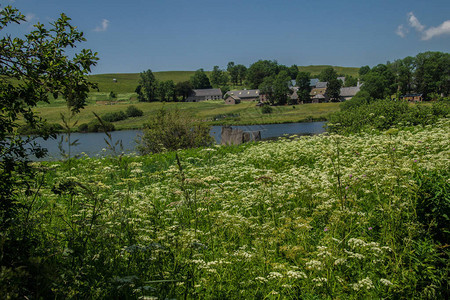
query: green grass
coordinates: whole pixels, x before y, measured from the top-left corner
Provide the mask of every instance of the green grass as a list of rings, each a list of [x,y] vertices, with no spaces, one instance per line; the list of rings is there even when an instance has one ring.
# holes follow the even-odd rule
[[[161,108],[170,109],[179,109],[181,113],[186,114],[213,125],[223,124],[238,125],[302,122],[314,120],[325,120],[329,114],[339,110],[339,103],[303,104],[305,105],[286,106],[274,107],[273,113],[269,114],[263,114],[260,107],[256,107],[255,102],[243,102],[237,105],[225,105],[223,101],[206,101],[195,103],[163,103],[159,102],[145,103],[134,102],[132,103],[145,113],[142,117],[131,118],[114,123],[116,129],[133,129],[142,128],[144,123]],[[93,112],[100,115],[112,112],[124,111],[132,102],[126,100],[125,102],[113,105],[104,105],[90,104],[77,115],[78,124],[86,123],[95,119]],[[46,106],[35,109],[37,113],[51,123],[58,123],[62,124],[60,118],[60,113],[67,113],[67,108],[64,106]],[[227,118],[217,121],[212,120],[215,115],[232,115],[240,114],[238,117]]]
[[[93,83],[94,82],[98,83],[99,92],[108,93],[112,91],[118,94],[127,93],[133,93],[135,90],[139,80],[139,73],[115,73],[113,74],[106,74],[90,75],[89,77]],[[194,75],[195,71],[163,71],[161,72],[154,72],[155,78],[162,81],[165,80],[172,80],[176,83],[183,81],[187,81]],[[300,66],[299,71],[310,72],[312,76],[316,76],[324,69],[331,66],[327,65],[315,65],[311,66]],[[333,66],[339,75],[340,74],[350,75],[354,77],[358,77],[358,72],[359,68],[355,67],[349,67]],[[211,72],[209,71],[205,71],[208,76]],[[112,80],[117,79],[116,83]]]
[[[100,92],[108,93],[112,91],[118,94],[127,93],[133,93],[137,87],[140,75],[139,73],[117,73],[113,74],[106,74],[90,75],[89,78],[91,81],[97,83],[99,88]],[[188,81],[190,77],[194,75],[195,71],[163,71],[161,72],[154,72],[156,79],[161,81],[172,80],[176,83],[184,81]],[[113,79],[118,80],[114,83]],[[205,72],[209,75],[210,72]]]
[[[302,72],[307,72],[311,73],[312,76],[316,76],[320,74],[321,71],[327,68],[332,67],[333,67],[335,71],[339,74],[350,75],[354,77],[359,77],[358,70],[359,72],[359,67],[343,67],[339,66],[323,65],[312,65],[308,66],[300,66],[299,69]]]
[[[433,126],[410,128],[406,130],[348,136],[325,135],[230,146],[183,150],[153,155],[86,158],[64,162],[35,163],[37,170],[30,194],[17,190],[25,230],[24,237],[32,237],[33,249],[30,260],[34,266],[39,297],[60,299],[140,299],[156,297],[165,299],[448,299],[448,247],[437,239],[436,232],[448,235],[448,222],[445,218],[449,205],[450,186],[448,181],[450,124],[447,119]],[[5,270],[2,274],[4,281],[6,299],[14,286],[21,286],[29,275]]]

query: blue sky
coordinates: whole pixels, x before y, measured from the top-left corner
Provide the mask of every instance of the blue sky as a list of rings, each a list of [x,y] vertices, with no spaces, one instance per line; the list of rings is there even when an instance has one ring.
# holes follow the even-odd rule
[[[324,64],[355,67],[366,65],[371,66],[426,51],[450,52],[450,1],[435,0],[431,1],[374,1],[370,0],[346,1],[242,0],[238,1],[196,0],[149,0],[145,1],[91,0],[5,0],[0,2],[2,7],[12,5],[20,9],[28,17],[29,23],[7,29],[14,34],[22,34],[38,21],[45,24],[56,19],[62,11],[72,19],[72,23],[85,33],[87,41],[78,47],[92,49],[98,53],[100,60],[92,73],[134,73],[149,69],[156,71],[210,69],[215,65],[225,68],[229,61],[248,66],[259,59],[273,59],[284,65],[315,65]]]

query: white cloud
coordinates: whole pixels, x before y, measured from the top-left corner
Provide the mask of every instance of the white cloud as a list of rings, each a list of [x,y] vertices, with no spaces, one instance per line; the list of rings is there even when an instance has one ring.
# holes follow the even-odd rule
[[[439,36],[445,34],[450,34],[450,20],[447,20],[437,27],[431,27],[427,29],[423,32],[422,39],[423,40],[428,40],[434,37]]]
[[[408,14],[408,19],[409,25],[417,30],[417,31],[422,32],[425,28],[426,27],[422,25],[412,12],[411,12],[409,13]]]
[[[27,13],[25,16],[26,21],[28,22],[32,22],[39,19],[37,17],[34,13]]]
[[[102,32],[106,31],[109,25],[110,21],[106,19],[103,19],[100,26],[98,26],[93,30],[97,32]]]
[[[409,31],[407,27],[406,29],[403,24],[402,24],[398,26],[396,31],[394,32],[398,35],[403,38],[404,38]]]
[[[446,34],[450,34],[450,20],[445,21],[440,25],[436,27],[432,27],[426,28],[426,26],[422,25],[418,19],[412,11],[407,14],[408,18],[408,26],[415,29],[421,36],[421,40],[428,40],[432,38]],[[397,27],[395,33],[400,37],[404,38],[409,31],[409,29],[402,24]]]

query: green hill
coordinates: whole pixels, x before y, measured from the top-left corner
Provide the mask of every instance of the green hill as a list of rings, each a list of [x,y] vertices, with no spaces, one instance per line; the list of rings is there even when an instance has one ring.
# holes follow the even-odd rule
[[[299,66],[299,70],[303,72],[307,72],[311,73],[312,76],[316,76],[323,70],[330,67],[333,67],[335,71],[339,74],[350,75],[354,77],[359,77],[358,73],[359,69],[359,67],[343,67],[339,66],[321,65],[312,65],[308,66]]]
[[[107,74],[89,75],[91,81],[98,83],[99,92],[108,93],[112,91],[119,94],[133,93],[138,85],[139,77],[139,73],[116,73],[114,74]],[[173,80],[175,83],[188,80],[196,71],[164,71],[162,72],[154,72],[155,77],[159,80]],[[317,65],[313,66],[300,66],[299,71],[309,72],[314,76],[318,75],[322,70],[331,66],[327,65]],[[347,67],[333,66],[339,75],[340,74],[350,75],[354,77],[358,77],[358,72],[359,68],[353,67]],[[209,75],[210,71],[205,72]],[[116,82],[112,81],[116,78]]]

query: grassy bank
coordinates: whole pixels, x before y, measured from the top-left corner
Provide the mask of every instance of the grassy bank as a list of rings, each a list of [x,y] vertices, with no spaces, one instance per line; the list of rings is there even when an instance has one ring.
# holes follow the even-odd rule
[[[147,103],[132,103],[144,112],[143,117],[131,118],[114,123],[116,129],[132,129],[141,128],[148,118],[155,114],[157,110],[162,108],[171,109],[179,109],[182,113],[207,122],[212,125],[223,124],[243,125],[260,124],[300,122],[326,119],[329,114],[339,110],[339,103],[308,104],[302,105],[274,107],[273,113],[269,114],[263,114],[260,107],[256,107],[255,102],[243,102],[237,105],[226,105],[221,101],[207,101],[195,103],[163,103],[159,102]],[[116,112],[127,109],[131,102],[127,102],[111,105],[99,105],[92,103],[85,108],[77,115],[78,123],[87,123],[95,118],[93,112],[100,115],[112,112]],[[48,106],[40,107],[36,109],[39,115],[51,123],[61,123],[60,114],[67,113],[67,108],[64,106]]]
[[[404,130],[349,136],[327,135],[242,145],[237,147],[215,147],[211,149],[194,149],[140,157],[116,157],[36,164],[42,173],[37,178],[36,196],[20,198],[30,224],[39,224],[34,235],[36,240],[35,265],[43,266],[34,281],[51,278],[51,293],[45,294],[47,285],[38,283],[42,297],[57,298],[138,298],[142,297],[216,299],[416,299],[448,297],[448,249],[443,246],[448,237],[445,215],[449,208],[448,193],[450,122],[446,120],[434,126],[417,127]]]

